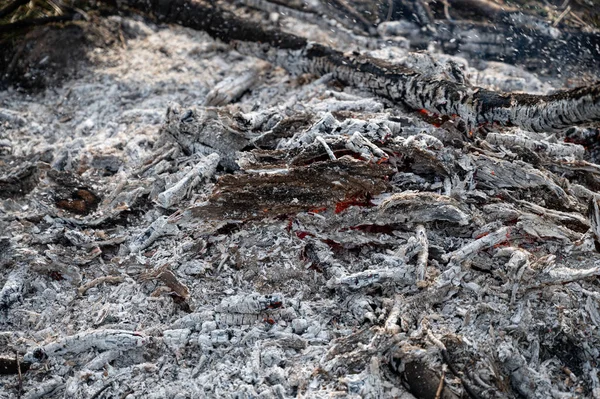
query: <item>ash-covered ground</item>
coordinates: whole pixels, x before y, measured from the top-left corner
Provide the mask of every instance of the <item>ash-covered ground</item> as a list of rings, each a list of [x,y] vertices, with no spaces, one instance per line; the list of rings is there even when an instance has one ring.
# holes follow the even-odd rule
[[[600,309],[598,237],[600,172],[588,148],[576,143],[598,134],[597,126],[549,134],[492,126],[466,132],[459,120],[410,110],[328,77],[294,76],[263,61],[244,56],[206,34],[176,26],[157,26],[139,19],[110,17],[107,23],[120,33],[114,45],[91,48],[73,76],[32,94],[10,88],[0,93],[0,398],[236,398],[339,397],[403,398],[600,397],[598,374]],[[273,13],[285,29],[346,51],[358,50],[447,79],[463,80],[495,90],[546,93],[570,85],[565,76],[541,79],[519,67],[448,56],[434,51],[410,54],[399,37],[390,38],[391,45],[371,50],[321,28]]]

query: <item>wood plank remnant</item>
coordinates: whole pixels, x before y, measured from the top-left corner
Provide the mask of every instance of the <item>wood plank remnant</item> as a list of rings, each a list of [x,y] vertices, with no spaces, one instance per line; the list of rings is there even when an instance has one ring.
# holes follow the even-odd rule
[[[335,208],[337,204],[345,202],[368,205],[370,197],[384,191],[387,186],[386,177],[393,172],[390,166],[356,160],[350,157],[345,156],[336,160],[319,162],[308,165],[276,170],[270,173],[227,175],[220,178],[212,195],[206,204],[191,208],[188,212],[193,216],[207,218],[245,219],[260,218],[285,214],[292,214],[302,211],[322,211],[328,208]]]

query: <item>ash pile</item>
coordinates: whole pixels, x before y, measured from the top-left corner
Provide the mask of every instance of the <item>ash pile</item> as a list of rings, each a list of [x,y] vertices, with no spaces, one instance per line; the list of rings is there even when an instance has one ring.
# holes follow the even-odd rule
[[[130,16],[109,16],[104,23],[119,34],[114,44],[88,49],[88,61],[60,84],[30,93],[11,88],[0,92],[0,398],[285,398],[289,397],[448,398],[600,398],[600,284],[600,166],[597,152],[598,116],[588,122],[539,130],[525,124],[472,123],[457,115],[443,115],[424,107],[420,110],[356,84],[348,84],[333,73],[296,73],[248,54],[243,45],[213,38],[215,34]],[[482,25],[465,25],[453,0],[431,10],[423,1],[406,2],[409,11],[386,7],[368,12],[368,2],[258,1],[214,2],[235,17],[293,34],[349,54],[353,52],[415,70],[426,79],[498,92],[548,95],[598,78],[588,64],[597,56],[582,50],[580,59],[565,57],[564,73],[555,73],[542,52],[519,56]],[[568,32],[563,44],[577,39],[574,28],[560,30],[571,14],[556,10],[555,24],[498,9],[496,24],[510,20],[540,40]],[[597,40],[598,32],[579,28],[580,34]],[[559,55],[569,47],[552,47]],[[377,29],[368,18],[380,18]],[[590,103],[598,108],[600,93]]]

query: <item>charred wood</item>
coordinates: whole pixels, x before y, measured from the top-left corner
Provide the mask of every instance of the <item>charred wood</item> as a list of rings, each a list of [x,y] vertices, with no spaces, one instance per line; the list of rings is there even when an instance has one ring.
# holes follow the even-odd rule
[[[269,174],[226,175],[221,178],[214,193],[207,204],[192,208],[188,211],[193,217],[237,219],[259,218],[312,210],[319,213],[330,207],[334,208],[345,201],[368,204],[369,197],[383,191],[386,187],[385,178],[392,170],[384,165],[370,164],[343,157],[333,161],[317,162],[306,167],[299,167],[282,170],[275,170]]]
[[[228,12],[202,2],[180,0],[166,5],[148,0],[130,0],[125,4],[143,10],[153,10],[164,22],[175,22],[188,27],[205,31],[216,38],[232,44],[238,51],[263,59],[297,74],[310,73],[320,76],[330,74],[344,83],[362,88],[367,88],[377,94],[416,110],[424,109],[433,113],[450,116],[459,115],[471,129],[483,123],[498,123],[502,125],[511,125],[534,131],[555,131],[600,120],[600,83],[547,95],[537,95],[500,93],[480,88],[472,88],[452,82],[424,77],[421,73],[362,55],[347,55],[323,45],[309,42],[303,38],[276,30],[265,30],[240,19]]]

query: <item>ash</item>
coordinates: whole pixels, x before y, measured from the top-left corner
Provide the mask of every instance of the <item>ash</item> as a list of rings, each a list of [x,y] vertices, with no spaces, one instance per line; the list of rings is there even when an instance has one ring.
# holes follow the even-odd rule
[[[236,51],[201,32],[118,17],[109,18],[127,34],[121,45],[93,49],[90,63],[62,85],[29,95],[10,89],[0,93],[0,361],[0,398],[177,398],[394,397],[403,398],[600,397],[598,373],[600,310],[599,206],[596,192],[600,181],[600,169],[590,152],[561,133],[545,134],[494,126],[475,132],[464,132],[458,120],[416,113],[356,88],[343,87],[330,77],[297,76]],[[403,48],[382,48],[371,53],[439,76],[459,67],[463,78],[492,89],[546,93],[562,87],[561,80],[540,79],[520,68],[499,63],[469,65],[469,60],[431,52],[429,57],[411,54]],[[310,40],[328,41],[328,31],[313,26]],[[330,38],[341,48],[352,51],[355,47],[341,36]],[[575,128],[569,133],[589,137],[599,130]],[[289,17],[289,30],[304,30]]]

